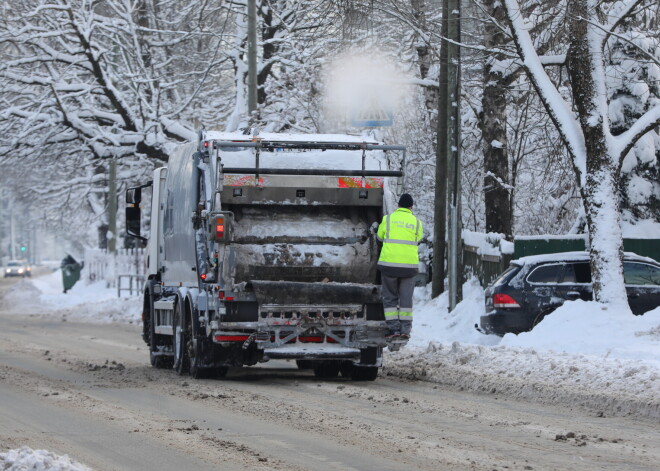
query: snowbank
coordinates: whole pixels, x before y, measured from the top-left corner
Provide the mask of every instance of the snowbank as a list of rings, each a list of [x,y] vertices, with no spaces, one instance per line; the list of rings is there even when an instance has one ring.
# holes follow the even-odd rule
[[[65,294],[63,293],[62,272],[58,270],[47,275],[21,280],[11,287],[2,299],[2,310],[15,314],[60,316],[64,319],[70,319],[103,323],[110,322],[137,323],[141,321],[141,301],[139,296],[118,298],[116,289],[107,287],[105,282],[85,283],[84,277],[79,281]]]
[[[67,455],[59,456],[45,450],[33,450],[27,447],[20,447],[22,448],[7,451],[6,453],[0,453],[0,469],[7,471],[22,471],[26,470],[35,471],[91,471],[91,469],[81,464],[70,459]]]
[[[503,346],[529,348],[578,354],[588,354],[602,359],[613,358],[639,361],[660,369],[660,307],[648,312],[641,317],[619,312],[599,303],[578,300],[566,303],[544,319],[533,331],[517,335],[509,334],[505,335],[499,345]]]
[[[660,307],[639,317],[614,311],[598,303],[581,301],[569,302],[546,318],[531,332],[501,337],[480,334],[474,327],[484,312],[483,290],[473,278],[463,286],[464,299],[452,313],[448,313],[446,293],[431,301],[428,288],[417,288],[415,294],[415,315],[412,337],[408,345],[400,352],[387,354],[384,370],[386,374],[450,385],[460,389],[521,398],[542,402],[579,405],[603,415],[628,414],[660,418]]]

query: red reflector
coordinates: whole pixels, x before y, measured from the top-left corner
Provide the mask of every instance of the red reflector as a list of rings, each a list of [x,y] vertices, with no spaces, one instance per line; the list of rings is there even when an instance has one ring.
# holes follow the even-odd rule
[[[204,145],[205,148],[208,148],[210,144],[209,141],[204,141],[203,145]]]
[[[493,295],[493,303],[495,308],[516,308],[521,307],[516,300],[510,296],[506,294],[497,293]]]
[[[323,337],[319,336],[301,336],[298,338],[300,342],[313,343],[320,343],[323,341]]]
[[[219,342],[244,341],[247,340],[249,336],[247,335],[217,335],[213,338]]]
[[[206,280],[207,276],[208,275],[204,273],[200,275],[200,277],[202,280]]]
[[[226,297],[226,300],[230,300],[228,301],[234,300],[234,297]]]

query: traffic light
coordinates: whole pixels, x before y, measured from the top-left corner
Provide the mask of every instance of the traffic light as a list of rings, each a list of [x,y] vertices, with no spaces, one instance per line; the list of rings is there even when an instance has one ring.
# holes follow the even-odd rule
[[[21,252],[25,252],[26,250],[26,246],[21,246],[21,249],[20,247]]]

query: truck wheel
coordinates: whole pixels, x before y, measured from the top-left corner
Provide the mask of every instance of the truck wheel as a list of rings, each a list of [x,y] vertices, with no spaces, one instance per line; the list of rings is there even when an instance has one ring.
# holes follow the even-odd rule
[[[221,367],[217,367],[210,370],[211,376],[214,378],[224,378],[227,374],[228,370],[228,366],[223,366]]]
[[[322,379],[329,379],[336,378],[339,373],[340,365],[338,361],[324,361],[314,367],[314,371],[315,377]]]
[[[351,379],[355,381],[373,381],[377,378],[378,372],[378,367],[372,366],[365,366],[353,365],[351,372]]]
[[[187,339],[187,346],[189,362],[189,371],[192,378],[201,379],[209,378],[213,372],[211,368],[205,368],[200,366],[202,363],[202,347],[201,343],[203,340],[199,339],[195,339],[192,331],[193,327],[192,318],[188,324],[190,330],[190,334]]]
[[[189,326],[185,325],[181,328],[181,308],[180,303],[176,303],[174,308],[173,321],[174,334],[173,337],[174,364],[173,365],[176,372],[180,375],[184,375],[188,373],[190,365],[187,346],[190,333]]]
[[[345,378],[349,378],[350,377],[352,373],[353,365],[351,361],[342,361],[339,369],[341,376]]]

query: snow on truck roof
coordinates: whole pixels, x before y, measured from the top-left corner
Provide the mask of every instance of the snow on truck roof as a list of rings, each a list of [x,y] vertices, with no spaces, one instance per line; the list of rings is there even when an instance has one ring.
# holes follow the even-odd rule
[[[511,264],[515,264],[521,266],[549,262],[578,261],[590,261],[590,256],[589,252],[583,251],[574,251],[572,252],[567,252],[543,254],[521,257],[510,262]],[[628,261],[642,261],[657,264],[658,262],[650,258],[641,256],[631,252],[624,252],[624,258]]]
[[[285,168],[302,169],[311,168],[315,169],[362,170],[362,150],[311,149],[277,149],[273,151],[261,149],[259,157],[259,167],[279,169]],[[233,142],[239,141],[252,142],[254,138],[263,141],[270,141],[292,143],[306,142],[319,143],[346,143],[380,145],[373,139],[341,134],[308,134],[264,133],[257,136],[245,135],[241,133],[207,132],[204,140],[226,141]],[[220,156],[224,165],[230,167],[252,167],[256,165],[255,153],[253,148],[238,148],[220,147]],[[388,170],[386,157],[382,150],[367,150],[365,156],[365,169],[370,170]]]

